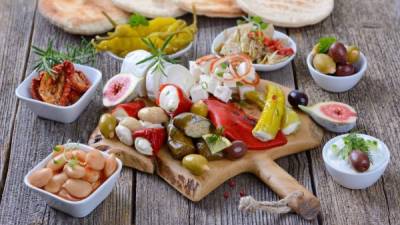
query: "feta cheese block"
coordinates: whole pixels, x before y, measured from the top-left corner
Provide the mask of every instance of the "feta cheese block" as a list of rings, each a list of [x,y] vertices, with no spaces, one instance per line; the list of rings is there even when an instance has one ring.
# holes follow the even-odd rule
[[[221,82],[217,79],[211,76],[207,75],[202,75],[201,74],[199,83],[202,87],[206,87],[208,92],[213,94],[217,86],[221,84]]]
[[[226,103],[231,99],[232,95],[232,91],[229,87],[225,86],[218,85],[215,89],[213,95],[220,100]]]
[[[200,100],[208,99],[209,95],[206,88],[204,88],[199,84],[197,84],[193,86],[190,91],[190,94],[192,102],[196,102]]]

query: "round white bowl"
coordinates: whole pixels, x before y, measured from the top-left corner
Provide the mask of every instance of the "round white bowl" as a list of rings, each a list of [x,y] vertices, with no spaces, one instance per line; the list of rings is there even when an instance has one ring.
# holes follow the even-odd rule
[[[289,47],[293,48],[294,54],[284,61],[274,64],[269,65],[263,64],[253,64],[254,68],[258,71],[262,71],[266,72],[270,71],[274,71],[282,68],[289,64],[294,58],[297,52],[297,48],[296,44],[290,37],[283,33],[275,30],[274,34],[273,39],[284,39],[288,40]],[[211,48],[212,53],[216,55],[218,55],[218,54],[215,49],[221,45],[226,40],[225,38],[232,33],[233,33],[236,28],[237,27],[232,27],[225,30],[218,34],[216,38],[213,41]]]
[[[367,68],[367,60],[364,54],[360,52],[360,58],[358,62],[354,64],[355,67],[358,72],[352,75],[348,76],[337,76],[327,75],[320,72],[316,70],[312,64],[313,56],[311,52],[307,57],[307,65],[311,75],[314,80],[321,88],[330,92],[344,92],[349,90],[355,86],[360,80],[364,74]]]
[[[87,197],[79,201],[70,201],[53,194],[42,189],[34,186],[29,183],[28,178],[32,173],[46,166],[50,159],[51,161],[52,155],[50,154],[31,170],[27,174],[24,178],[24,182],[27,187],[31,189],[42,197],[47,203],[50,206],[74,217],[84,217],[90,213],[110,194],[118,179],[122,168],[122,162],[117,158],[116,158],[118,166],[117,165],[117,170],[92,193]],[[87,152],[93,149],[92,147],[85,145],[77,143],[69,143],[65,146],[78,146],[79,149]],[[101,152],[104,157],[109,157],[109,154],[105,152]]]
[[[332,177],[334,181],[343,186],[350,189],[363,189],[371,186],[381,177],[385,170],[390,160],[390,153],[388,148],[383,142],[376,138],[368,135],[362,134],[358,134],[356,135],[371,140],[376,140],[381,148],[384,155],[384,162],[379,165],[371,170],[365,172],[359,173],[354,171],[350,171],[343,168],[336,166],[329,160],[327,155],[333,144],[349,134],[343,134],[332,139],[327,142],[323,148],[322,154],[326,169]]]
[[[186,53],[192,48],[193,44],[194,41],[191,42],[191,43],[184,48],[177,52],[173,54],[168,55],[168,56],[170,59],[174,59],[178,58],[182,56]],[[120,57],[109,51],[106,51],[107,54],[113,58],[118,60],[122,61],[125,59],[121,57]]]

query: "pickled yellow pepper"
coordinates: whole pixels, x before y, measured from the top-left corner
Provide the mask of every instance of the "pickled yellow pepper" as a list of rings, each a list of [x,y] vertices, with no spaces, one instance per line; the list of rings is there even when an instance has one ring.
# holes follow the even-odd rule
[[[281,127],[282,122],[285,112],[285,96],[282,90],[277,86],[270,83],[267,86],[266,102],[260,117],[255,127],[252,132],[254,136],[258,139],[262,141],[268,141],[274,139]]]

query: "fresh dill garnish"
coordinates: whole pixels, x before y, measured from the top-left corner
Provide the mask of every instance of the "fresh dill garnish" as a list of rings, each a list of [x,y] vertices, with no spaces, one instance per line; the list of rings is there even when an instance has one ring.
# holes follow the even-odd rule
[[[349,156],[350,153],[354,150],[359,150],[369,155],[371,150],[372,151],[373,151],[377,149],[377,145],[378,145],[377,141],[373,140],[366,140],[363,138],[356,135],[358,134],[352,133],[343,138],[344,146],[340,149],[336,144],[332,145],[332,152],[339,157],[345,160],[347,160]]]
[[[166,76],[165,69],[165,63],[167,62],[175,64],[177,62],[174,60],[169,58],[165,51],[166,48],[174,36],[173,35],[169,35],[166,39],[161,47],[162,48],[157,48],[153,42],[148,38],[143,38],[141,39],[146,45],[150,50],[150,52],[152,55],[136,63],[138,65],[144,63],[148,61],[153,60],[153,61],[149,66],[150,69],[154,66],[153,70],[150,72],[154,73],[155,71],[159,71],[165,76]]]
[[[46,48],[42,49],[36,46],[32,46],[32,52],[40,57],[36,60],[35,59],[35,64],[34,69],[39,72],[44,71],[54,79],[58,76],[52,68],[56,65],[61,63],[64,61],[68,61],[79,64],[93,64],[95,60],[96,52],[92,44],[85,39],[83,39],[79,45],[67,45],[64,52],[58,51],[54,48],[53,44],[53,40],[50,40]]]

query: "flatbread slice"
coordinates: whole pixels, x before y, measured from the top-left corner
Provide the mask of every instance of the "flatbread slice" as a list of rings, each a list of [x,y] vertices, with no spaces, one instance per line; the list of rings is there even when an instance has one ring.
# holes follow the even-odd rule
[[[162,17],[178,17],[187,13],[181,9],[175,4],[174,4],[173,0],[112,0],[115,5],[120,8],[126,11],[139,13],[144,16],[149,18]]]
[[[123,23],[127,23],[130,15],[114,5],[111,0],[39,0],[38,7],[40,14],[47,19],[53,24],[70,33],[82,35],[91,35],[100,34],[111,30],[113,26],[104,15],[103,11],[109,15],[117,24]]]
[[[318,23],[330,15],[334,7],[334,0],[235,0],[241,9],[250,15],[260,16],[264,21],[282,27],[301,27]]]
[[[197,15],[204,15],[210,17],[214,17],[233,18],[243,16],[244,14],[243,12],[236,3],[235,0],[174,0],[177,5],[183,9],[192,13],[193,5],[195,5]]]

